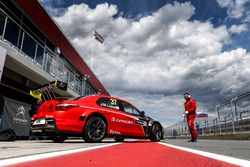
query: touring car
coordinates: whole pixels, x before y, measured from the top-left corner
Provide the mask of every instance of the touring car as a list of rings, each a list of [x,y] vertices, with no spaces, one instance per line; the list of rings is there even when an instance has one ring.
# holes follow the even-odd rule
[[[32,129],[33,133],[46,135],[51,137],[54,142],[63,142],[69,137],[80,136],[87,142],[101,142],[106,137],[114,137],[115,141],[121,142],[126,138],[146,138],[155,142],[160,141],[163,137],[163,128],[160,123],[145,115],[143,111],[138,110],[137,108],[127,101],[119,98],[103,95],[93,95],[89,96],[81,97],[65,100],[59,99],[46,101],[40,105],[36,113],[32,118]]]

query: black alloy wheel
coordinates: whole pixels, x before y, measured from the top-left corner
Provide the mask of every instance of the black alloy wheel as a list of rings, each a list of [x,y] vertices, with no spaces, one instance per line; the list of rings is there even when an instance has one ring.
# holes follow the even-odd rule
[[[123,142],[125,138],[120,136],[115,136],[114,139],[116,142]]]
[[[56,143],[62,143],[68,138],[65,136],[51,136],[51,140]]]
[[[88,120],[87,120],[85,128],[83,133],[83,137],[86,143],[87,142],[93,143],[100,142],[104,139],[104,138],[106,134],[107,127],[105,121],[101,118],[96,116],[94,117],[93,117]]]
[[[162,136],[162,130],[160,125],[156,123],[157,124],[153,124],[153,125],[150,136],[150,140],[153,142],[159,142],[161,140]]]

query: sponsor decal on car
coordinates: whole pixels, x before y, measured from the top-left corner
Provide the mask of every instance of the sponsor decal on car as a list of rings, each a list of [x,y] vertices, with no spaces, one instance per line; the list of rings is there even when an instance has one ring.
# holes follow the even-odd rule
[[[140,125],[147,126],[147,122],[142,120],[136,120],[135,122]]]
[[[133,122],[129,120],[126,120],[118,119],[114,117],[112,117],[111,120],[113,122],[122,123],[129,124],[133,124]]]
[[[52,115],[45,115],[45,118],[54,118],[54,116]]]
[[[113,130],[110,130],[110,134],[114,134],[121,135],[121,132]]]

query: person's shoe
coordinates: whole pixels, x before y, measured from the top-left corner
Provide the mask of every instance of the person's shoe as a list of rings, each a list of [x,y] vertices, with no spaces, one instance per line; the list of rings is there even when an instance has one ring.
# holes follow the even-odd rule
[[[187,142],[197,142],[197,139],[191,139]]]

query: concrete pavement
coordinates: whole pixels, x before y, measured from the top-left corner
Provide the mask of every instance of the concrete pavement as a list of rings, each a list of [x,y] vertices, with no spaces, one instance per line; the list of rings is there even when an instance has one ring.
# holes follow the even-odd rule
[[[196,143],[190,142],[192,143],[188,142],[187,143],[188,139],[168,139],[161,141],[168,144],[169,144],[197,150],[204,151],[217,154],[224,155],[236,158],[238,158],[246,160],[250,160],[250,141],[248,140],[198,140],[198,142]]]
[[[12,142],[0,142],[0,160],[10,158],[19,157],[28,155],[32,155],[42,153],[47,153],[51,152],[69,150],[74,149],[91,147],[103,145],[106,145],[110,143],[114,143],[114,141],[112,140],[106,140],[101,143],[86,143],[82,140],[67,140],[63,143],[55,143],[49,140],[38,140],[18,141],[19,140]]]
[[[100,143],[86,143],[82,140],[67,140],[63,143],[55,143],[49,140],[38,140],[26,141],[4,142],[0,142],[0,160],[5,159],[24,156],[28,155],[32,155],[41,153],[45,153],[57,151],[69,150],[83,148],[87,148],[91,147],[104,145],[111,144],[115,143],[113,139],[108,139]],[[250,141],[225,140],[200,140],[196,143],[190,143],[186,141],[188,140],[182,139],[167,139],[161,141],[164,143],[194,149],[228,156],[242,159],[246,160],[250,160]],[[124,141],[132,141],[128,139]]]

